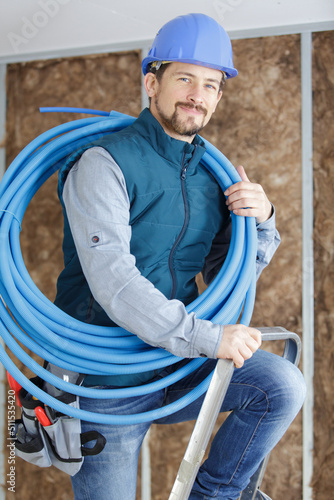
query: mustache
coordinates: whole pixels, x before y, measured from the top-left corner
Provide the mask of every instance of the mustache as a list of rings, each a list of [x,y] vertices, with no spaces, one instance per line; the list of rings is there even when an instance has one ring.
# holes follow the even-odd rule
[[[206,108],[205,108],[200,105],[193,104],[188,102],[180,102],[182,101],[175,103],[175,108],[177,108],[179,106],[185,107],[191,109],[195,109],[195,110],[203,113],[204,115],[204,117],[207,113],[207,112]]]

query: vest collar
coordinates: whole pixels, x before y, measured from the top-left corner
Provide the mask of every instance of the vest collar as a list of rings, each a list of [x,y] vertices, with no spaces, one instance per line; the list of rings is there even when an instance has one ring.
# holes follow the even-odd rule
[[[180,165],[184,160],[188,161],[191,159],[200,161],[206,150],[203,141],[198,134],[195,136],[193,141],[190,143],[172,138],[166,133],[161,125],[152,114],[148,108],[145,108],[140,114],[136,121],[131,125],[140,135],[146,139],[157,153],[165,159],[175,164]]]

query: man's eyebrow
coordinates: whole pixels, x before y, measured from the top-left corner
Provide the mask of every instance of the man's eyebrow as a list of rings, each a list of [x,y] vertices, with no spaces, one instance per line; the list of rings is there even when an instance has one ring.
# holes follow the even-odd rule
[[[192,77],[196,77],[196,75],[188,72],[182,71],[176,71],[175,70],[174,75],[179,75]],[[214,82],[218,85],[220,85],[220,81],[218,79],[214,78],[205,78],[206,81],[210,82]]]

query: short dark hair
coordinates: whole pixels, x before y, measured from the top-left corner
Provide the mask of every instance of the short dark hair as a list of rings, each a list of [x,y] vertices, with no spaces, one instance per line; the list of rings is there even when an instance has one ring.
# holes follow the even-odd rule
[[[146,72],[155,74],[159,84],[164,73],[167,68],[169,63],[163,63],[157,66],[156,66],[152,63],[151,63],[148,68]]]

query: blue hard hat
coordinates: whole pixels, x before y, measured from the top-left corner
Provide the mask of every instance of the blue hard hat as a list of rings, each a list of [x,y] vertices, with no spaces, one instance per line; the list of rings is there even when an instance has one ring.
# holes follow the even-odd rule
[[[153,62],[181,62],[200,65],[226,72],[227,78],[235,77],[238,73],[233,64],[233,58],[231,42],[229,37],[223,27],[212,18],[204,14],[198,13],[179,16],[169,21],[160,29],[155,38],[147,57],[142,60],[142,68],[144,75],[147,73],[149,65]]]

